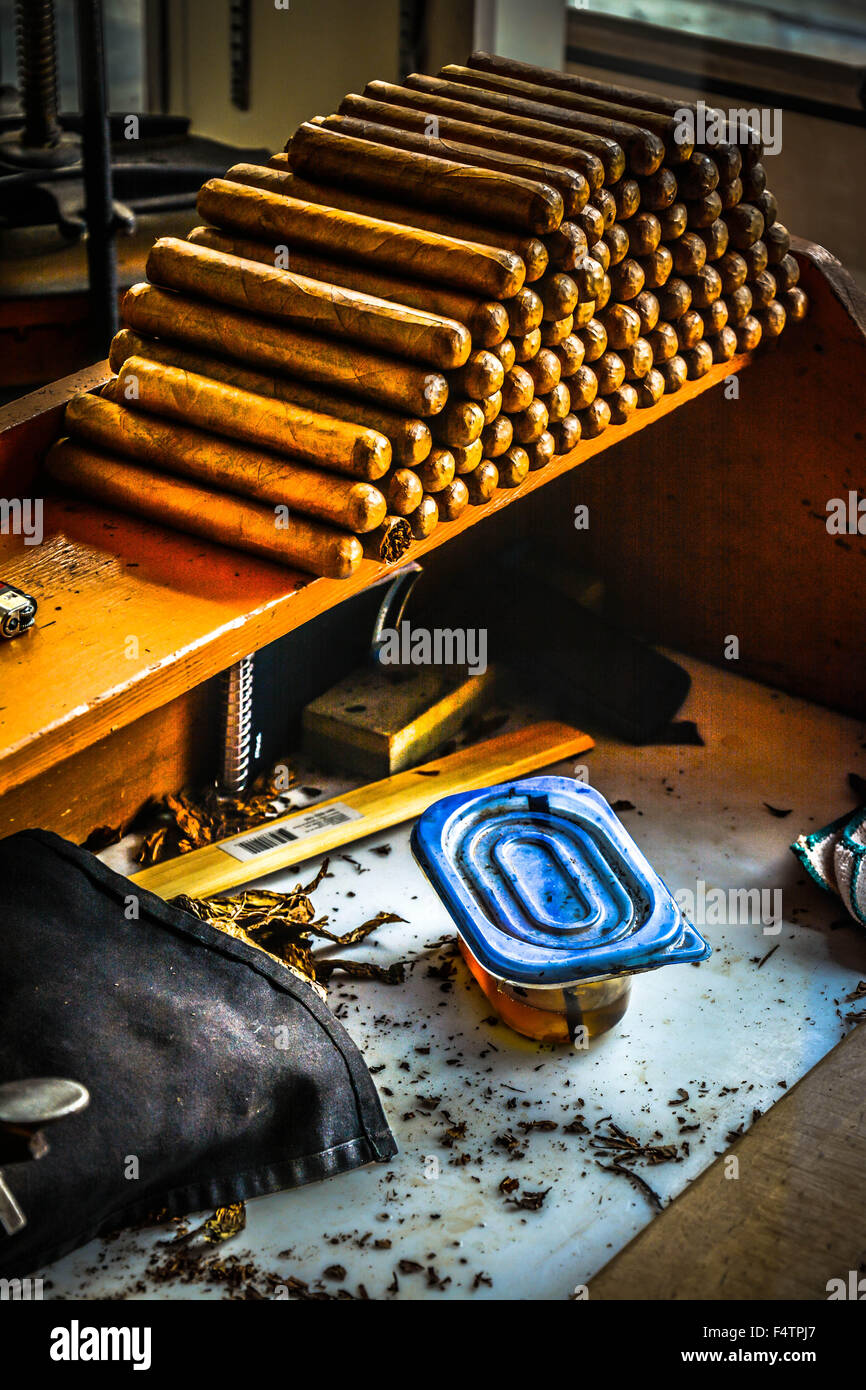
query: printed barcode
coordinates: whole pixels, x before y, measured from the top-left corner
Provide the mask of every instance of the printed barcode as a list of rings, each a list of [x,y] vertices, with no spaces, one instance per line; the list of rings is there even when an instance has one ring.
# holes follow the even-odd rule
[[[220,847],[231,856],[240,860],[250,859],[273,850],[281,846],[312,835],[325,828],[361,818],[360,812],[344,804],[337,803],[296,816],[291,822],[291,826],[276,826],[224,842]]]
[[[238,843],[238,848],[242,848],[249,853],[261,853],[276,847],[281,844],[296,840],[296,835],[284,828],[261,834]]]

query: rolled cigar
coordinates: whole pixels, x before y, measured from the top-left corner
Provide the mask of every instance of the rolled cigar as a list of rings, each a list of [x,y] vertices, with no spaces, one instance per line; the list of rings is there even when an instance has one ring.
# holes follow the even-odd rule
[[[581,424],[582,437],[584,440],[598,437],[605,431],[611,422],[611,410],[606,400],[599,396],[585,409],[577,413]]]
[[[495,299],[508,299],[522,287],[526,268],[520,256],[496,246],[473,243],[410,226],[386,222],[373,217],[311,203],[220,179],[205,182],[198,196],[198,214],[215,225],[278,244],[306,247],[318,252],[372,264],[393,273],[411,275]]]
[[[501,132],[495,141],[491,141],[491,131],[483,126],[442,115],[437,118],[440,140],[489,151],[524,157],[534,163],[578,172],[583,176],[587,193],[602,186],[605,171],[600,161],[591,156],[583,156],[566,146],[547,141],[539,141]],[[394,126],[405,131],[421,131],[426,137],[429,126],[429,113],[370,97],[348,94],[338,107],[341,114]],[[388,84],[371,84],[381,88]]]
[[[504,420],[509,442],[512,436],[511,423],[507,416],[498,417],[490,425],[485,427],[479,439],[464,447],[456,446],[451,450],[455,463],[455,473],[460,476],[473,471],[477,467],[487,450],[485,446],[486,440],[491,437],[488,432],[496,426],[500,420]]]
[[[707,228],[722,215],[723,209],[722,200],[718,192],[714,191],[701,198],[688,203],[688,211],[687,220],[690,228]]]
[[[516,360],[516,356],[514,344],[511,339],[506,338],[499,344],[495,350],[497,355],[502,363],[505,372],[509,372],[515,364]]]
[[[571,313],[577,304],[579,295],[578,286],[572,278],[563,272],[550,272],[538,282],[538,292],[542,300],[543,308],[543,318],[550,320],[558,320]]]
[[[769,270],[765,270],[748,283],[752,293],[753,304],[755,311],[766,308],[776,297],[777,285],[775,277]]]
[[[616,138],[609,123],[579,112],[564,111],[555,106],[529,100],[507,93],[484,89],[474,84],[461,86],[460,81],[454,79],[458,70],[449,70],[447,77],[432,77],[411,73],[404,81],[405,86],[425,94],[440,96],[454,101],[470,103],[473,107],[529,122],[542,128],[534,131],[522,126],[522,133],[535,134],[564,143],[567,134],[572,134],[577,144],[602,160],[608,180],[614,181],[623,173],[625,156],[622,144]]]
[[[609,229],[606,235],[606,243],[609,248],[609,261],[608,274],[610,266],[618,266],[623,262],[631,247],[630,236],[629,232],[623,224],[617,223]]]
[[[588,243],[585,231],[573,221],[563,221],[559,228],[545,237],[544,244],[548,252],[550,268],[569,272],[578,261],[587,254]]]
[[[640,329],[641,335],[645,335],[655,328],[660,316],[660,307],[658,299],[651,290],[645,289],[636,297],[631,306],[638,315],[640,320]]]
[[[466,484],[462,478],[456,478],[437,496],[440,520],[449,521],[456,520],[466,509],[469,504],[469,494]]]
[[[708,263],[695,275],[688,278],[687,282],[692,292],[692,305],[697,308],[705,308],[722,293],[722,283],[720,274],[713,265]]]
[[[595,399],[598,393],[598,378],[594,369],[587,366],[582,366],[569,378],[568,383],[572,407],[572,413],[578,413],[588,407]]]
[[[509,488],[516,488],[526,479],[530,470],[530,461],[527,450],[517,445],[513,445],[497,461],[499,476],[498,482],[500,487]]]
[[[565,420],[556,425],[552,426],[549,432],[553,435],[554,441],[555,457],[567,454],[579,444],[582,432],[580,420],[576,414],[570,413]]]
[[[544,313],[544,305],[540,296],[535,290],[525,287],[508,302],[507,308],[510,334],[522,336],[540,326]]]
[[[309,334],[247,314],[201,302],[149,285],[134,285],[123,298],[122,317],[132,328],[151,336],[166,337],[267,369],[289,373],[331,388],[366,397],[394,409],[422,417],[440,413],[448,398],[448,383],[442,375],[359,346]]]
[[[363,548],[364,555],[378,563],[393,564],[400,560],[409,548],[412,538],[410,523],[402,516],[387,516],[381,526],[373,533],[365,538]]]
[[[286,155],[273,155],[267,167],[239,165],[229,170],[227,177],[241,184],[260,188],[319,207],[329,207],[399,225],[449,237],[478,246],[491,247],[519,257],[524,266],[524,278],[528,282],[538,278],[548,267],[548,254],[544,241],[538,237],[488,223],[475,222],[440,210],[391,199],[358,189],[309,181],[290,171]],[[403,273],[421,273],[405,267]],[[496,297],[510,297],[504,293]]]
[[[671,250],[665,245],[660,245],[657,249],[639,261],[644,277],[644,283],[651,290],[661,289],[669,280],[673,271],[673,260]]]
[[[789,253],[774,265],[773,272],[780,292],[790,289],[798,284],[800,273],[800,268],[795,256]]]
[[[288,528],[276,528],[273,507],[225,494],[103,454],[65,439],[54,444],[46,457],[47,470],[54,479],[104,505],[146,517],[157,522],[321,576],[347,579],[359,566],[363,549],[357,537],[298,515],[290,515]]]
[[[625,383],[610,394],[606,399],[610,412],[610,421],[614,424],[625,424],[634,414],[638,407],[638,398],[636,388],[630,383]]]
[[[801,322],[808,314],[809,303],[808,298],[804,291],[797,286],[793,286],[783,292],[781,296],[781,302],[785,309],[787,318],[792,322]]]
[[[521,336],[515,334],[512,340],[516,362],[524,364],[533,359],[541,348],[541,333],[538,327]]]
[[[571,411],[571,398],[569,388],[565,382],[561,381],[554,386],[552,390],[543,397],[539,397],[547,411],[548,425],[561,422]]]
[[[720,184],[728,183],[739,178],[742,168],[742,158],[740,150],[736,144],[727,143],[715,146],[713,150],[713,158],[718,167]]]
[[[592,244],[590,253],[593,259],[597,261],[605,272],[608,271],[611,261],[611,253],[609,245],[606,240],[600,239]]]
[[[698,341],[692,349],[684,351],[682,355],[687,365],[688,378],[694,380],[699,379],[706,375],[713,364],[713,353],[710,344],[704,341]]]
[[[593,318],[587,326],[575,332],[577,337],[584,347],[585,359],[587,363],[595,361],[606,351],[608,343],[608,335],[604,324],[599,319]]]
[[[130,356],[139,356],[225,383],[256,395],[287,401],[323,415],[347,421],[384,436],[390,441],[394,464],[412,466],[428,456],[432,446],[432,436],[424,420],[404,416],[350,397],[324,391],[297,380],[273,376],[247,369],[238,363],[191,351],[170,342],[145,337],[129,329],[121,329],[112,341],[109,358],[112,369],[117,372]],[[380,459],[379,471],[366,475],[373,481],[388,471]]]
[[[596,311],[598,307],[596,300],[592,299],[580,301],[573,312],[573,331],[587,327],[590,322],[595,318]]]
[[[765,228],[766,229],[774,225],[778,216],[778,201],[773,193],[766,189],[755,199],[755,205],[763,215]]]
[[[623,177],[610,187],[609,192],[615,203],[616,216],[621,222],[630,219],[638,212],[640,205],[640,187],[637,181],[632,178]]]
[[[439,518],[439,510],[436,499],[431,495],[425,494],[415,512],[408,519],[413,537],[417,540],[425,539],[432,534],[438,524]]]
[[[735,328],[742,324],[749,315],[752,307],[752,297],[750,285],[746,284],[741,286],[724,297],[728,313],[728,323]]]
[[[640,181],[641,206],[646,210],[660,212],[672,206],[677,199],[677,181],[674,172],[666,167],[661,169]]]
[[[703,242],[706,253],[706,259],[714,261],[722,257],[728,249],[729,232],[725,222],[720,218],[714,221],[709,227],[698,230],[694,233]]]
[[[534,358],[526,364],[526,370],[533,381],[535,395],[546,395],[557,385],[561,377],[561,364],[558,357],[551,349],[542,347]]]
[[[683,276],[696,274],[703,267],[707,260],[707,248],[704,241],[694,232],[688,231],[674,242],[671,251],[673,262],[673,267],[678,275]]]
[[[544,320],[540,327],[541,342],[543,346],[554,347],[559,346],[572,332],[574,324],[574,314],[570,312],[567,316],[557,320]]]
[[[645,376],[635,383],[637,398],[637,405],[639,409],[650,408],[659,402],[665,390],[665,381],[659,370],[653,367]]]
[[[630,250],[634,256],[647,256],[657,249],[661,241],[662,227],[658,216],[651,212],[642,210],[629,221],[628,232]]]
[[[510,372],[506,373],[502,389],[503,408],[506,413],[512,414],[525,410],[533,398],[534,394],[534,381],[525,368],[520,366],[515,366]]]
[[[770,266],[780,262],[790,252],[790,236],[786,227],[776,220],[771,226],[764,228],[763,239],[767,248]]]
[[[641,329],[640,317],[632,308],[624,304],[613,304],[600,317],[606,331],[608,344],[617,351],[623,348],[632,346],[639,336]]]
[[[570,334],[555,350],[560,364],[561,378],[566,378],[574,374],[583,363],[585,356],[584,344],[576,334]]]
[[[182,292],[283,321],[309,332],[338,336],[440,368],[459,368],[467,361],[472,345],[469,329],[457,321],[299,275],[172,238],[160,238],[151,248],[146,269],[151,282]]]
[[[699,314],[703,327],[703,336],[710,337],[714,336],[727,324],[728,308],[724,298],[720,297],[705,309],[693,311]]]
[[[737,341],[736,334],[733,328],[724,325],[714,337],[709,340],[714,363],[723,363],[729,361],[735,354],[737,350]]]
[[[514,438],[519,444],[534,442],[547,428],[549,423],[548,412],[542,400],[535,397],[524,410],[511,415]]]
[[[587,202],[590,190],[583,173],[560,165],[509,153],[498,152],[456,139],[445,139],[441,130],[436,137],[429,130],[413,131],[355,114],[342,111],[337,115],[315,118],[311,124],[332,132],[410,151],[427,157],[492,171],[500,175],[538,183],[554,189],[560,194],[565,214],[580,210]]]
[[[608,304],[612,296],[612,284],[609,275],[604,275],[602,285],[594,302],[596,311],[600,313]]]
[[[291,266],[297,274],[332,284],[337,283],[347,288],[457,320],[469,330],[474,346],[494,347],[505,338],[508,330],[508,312],[499,300],[481,299],[450,288],[389,275],[372,267],[332,260],[296,248],[291,254]],[[188,234],[187,241],[235,256],[272,265],[276,262],[274,245],[246,238],[235,237],[211,227],[197,227]]]
[[[749,247],[742,250],[740,254],[746,266],[748,279],[750,281],[765,270],[769,263],[769,255],[768,248],[764,241],[759,239]]]
[[[356,478],[374,481],[384,476],[391,464],[392,451],[388,439],[376,431],[284,401],[257,395],[203,375],[134,355],[121,364],[117,386],[117,400],[150,414],[168,417],[193,426],[292,456]]]
[[[593,245],[604,238],[606,229],[604,215],[592,202],[584,208],[581,213],[573,218],[574,223],[583,231],[589,245]]]
[[[522,110],[534,103],[541,110],[562,109],[561,120],[570,127],[590,131],[617,141],[627,153],[632,169],[638,173],[648,173],[659,167],[665,155],[665,141],[650,127],[638,124],[629,118],[635,114],[582,94],[575,94],[541,85],[449,64],[441,70],[441,77],[447,81],[466,84],[472,89],[474,100],[479,88],[505,94],[515,109]],[[641,120],[662,123],[665,129],[673,129],[674,123],[670,118],[642,113]],[[546,114],[540,119],[550,119]],[[414,84],[411,77],[406,81]]]
[[[744,172],[743,182],[744,190],[748,199],[753,202],[766,190],[766,171],[763,164],[758,161],[751,165],[749,169]]]
[[[500,390],[504,377],[504,368],[499,358],[484,348],[472,352],[465,364],[451,373],[449,380],[450,388],[457,394],[465,395],[473,399],[483,400]]]
[[[567,92],[593,96],[606,103],[617,103],[632,113],[639,112],[641,116],[653,112],[672,117],[676,123],[681,120],[684,102],[657,94],[615,85],[575,74],[549,69],[476,50],[469,56],[468,65],[473,68],[542,84],[546,87],[560,88]],[[672,144],[677,144],[680,135],[676,127],[672,130],[662,127]],[[681,147],[681,158],[686,161],[693,151],[690,142],[684,141]]]
[[[720,178],[718,166],[710,156],[696,150],[687,161],[677,168],[676,176],[680,197],[689,200],[699,199],[717,188]]]
[[[434,434],[443,443],[452,446],[464,447],[480,437],[484,424],[484,413],[478,403],[465,399],[451,399],[441,414],[435,421]]]
[[[741,203],[724,213],[724,218],[729,230],[731,245],[738,250],[744,250],[761,238],[764,231],[764,219],[759,210],[750,203]]]
[[[569,273],[573,281],[577,284],[581,300],[596,298],[599,289],[603,280],[604,272],[600,264],[588,255],[579,259]]]
[[[653,352],[651,344],[643,337],[639,337],[631,348],[623,349],[621,355],[625,368],[625,375],[627,380],[634,382],[646,376],[653,367]]]
[[[786,313],[784,305],[778,300],[773,299],[757,311],[755,315],[761,327],[763,339],[771,340],[779,336],[784,329],[786,321]]]
[[[722,209],[726,211],[738,205],[744,199],[744,190],[742,182],[738,177],[728,182],[720,184],[717,191],[720,198]]]
[[[410,516],[420,503],[425,491],[424,485],[413,468],[394,468],[385,479],[385,496],[389,511],[393,516],[404,517]]]
[[[674,326],[677,336],[680,351],[685,358],[687,350],[692,349],[703,338],[704,330],[703,320],[697,310],[690,309],[675,322]]]
[[[591,202],[601,214],[603,219],[605,230],[609,229],[617,219],[617,202],[612,193],[604,187],[593,194]],[[624,182],[620,179],[619,183]]]
[[[620,356],[612,351],[607,351],[598,361],[593,368],[598,384],[598,392],[604,396],[608,396],[617,390],[625,380],[626,371],[625,364]]]
[[[668,360],[658,363],[657,369],[663,377],[666,394],[673,394],[680,390],[685,383],[688,373],[687,364],[682,356],[676,354]]]
[[[550,185],[510,174],[506,176],[486,168],[475,168],[458,162],[339,133],[314,122],[303,122],[295,131],[287,150],[291,167],[303,176],[318,181],[355,184],[430,207],[452,208],[463,215],[540,235],[558,226],[563,216],[563,196]]]
[[[679,345],[677,334],[672,324],[666,321],[660,321],[654,329],[645,335],[650,345],[653,355],[653,363],[657,366],[661,363],[671,360],[678,353]]]
[[[366,84],[364,96],[437,116],[471,123],[486,131],[490,148],[513,149],[510,141],[514,137],[567,148],[570,155],[569,166],[578,168],[588,180],[591,188],[600,187],[606,177],[619,178],[625,163],[624,153],[619,146],[616,156],[605,146],[606,162],[587,148],[579,133],[562,129],[558,125],[529,120],[472,103],[472,94],[467,90],[464,98],[456,98],[377,81]]]
[[[723,293],[727,295],[745,284],[748,276],[748,265],[742,254],[734,251],[728,251],[719,258],[716,267],[722,279]]]
[[[119,455],[155,468],[191,478],[194,482],[302,513],[358,533],[374,530],[385,516],[385,497],[369,482],[346,480],[318,469],[184,425],[124,408],[112,399],[84,393],[68,403],[65,422],[73,436],[113,456]]]
[[[452,481],[456,472],[456,458],[452,451],[441,447],[433,450],[430,456],[415,471],[425,493],[436,493],[440,491]],[[480,440],[476,440],[474,444],[466,447],[471,448],[478,447],[480,456]]]
[[[497,464],[491,460],[485,458],[472,473],[468,475],[466,484],[470,505],[482,505],[491,500],[498,486],[499,476]]]
[[[657,215],[661,228],[661,241],[666,243],[675,240],[685,232],[688,222],[688,210],[685,204],[681,202],[674,202],[668,207],[657,210]]]
[[[543,433],[539,438],[526,446],[526,452],[529,462],[529,471],[537,471],[546,466],[552,461],[556,448],[553,433],[549,430]]]
[[[489,396],[478,401],[478,403],[483,413],[485,426],[491,423],[500,414],[502,407],[502,394],[500,389]]]
[[[484,456],[493,459],[497,458],[509,448],[513,441],[513,427],[511,418],[507,415],[501,415],[483,430],[480,442]]]

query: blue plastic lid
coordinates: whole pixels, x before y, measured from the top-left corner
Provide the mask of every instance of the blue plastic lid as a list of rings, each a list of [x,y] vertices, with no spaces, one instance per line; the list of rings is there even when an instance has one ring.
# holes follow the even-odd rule
[[[412,831],[412,851],[452,916],[465,943],[486,972],[523,985],[557,985],[595,977],[707,959],[711,948],[685,918],[668,890],[602,796],[588,785],[559,777],[537,777],[447,797],[428,807]]]

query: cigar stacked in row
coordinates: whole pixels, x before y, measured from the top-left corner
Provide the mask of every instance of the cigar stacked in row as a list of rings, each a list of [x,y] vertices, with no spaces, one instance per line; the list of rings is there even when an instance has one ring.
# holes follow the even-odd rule
[[[700,149],[682,127],[683,107],[660,98],[476,53],[465,67],[445,67],[437,78],[413,74],[400,86],[376,81],[344,99],[337,113],[305,122],[267,166],[239,164],[201,189],[198,206],[205,223],[184,240],[162,239],[150,252],[147,283],[130,290],[110,361],[118,375],[100,397],[80,398],[66,412],[71,439],[54,448],[50,466],[65,482],[114,502],[313,572],[345,577],[365,554],[393,562],[418,540],[565,453],[725,361],[805,314],[806,302],[751,131],[730,132]]]

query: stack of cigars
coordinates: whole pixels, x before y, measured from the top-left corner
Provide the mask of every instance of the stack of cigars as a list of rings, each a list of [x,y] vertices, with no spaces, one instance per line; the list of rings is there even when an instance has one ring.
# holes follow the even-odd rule
[[[711,146],[695,148],[677,123],[685,106],[672,100],[479,53],[433,77],[411,74],[401,86],[376,81],[344,99],[337,114],[305,122],[267,166],[239,165],[203,186],[197,204],[204,223],[184,240],[161,238],[149,254],[146,282],[128,291],[109,359],[116,376],[99,394],[79,396],[66,408],[67,433],[48,454],[48,470],[73,491],[318,575],[348,578],[365,555],[390,564],[418,540],[606,430],[781,331],[808,312],[797,265],[766,180],[757,133],[739,129]]]

